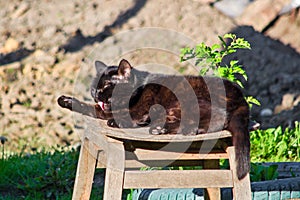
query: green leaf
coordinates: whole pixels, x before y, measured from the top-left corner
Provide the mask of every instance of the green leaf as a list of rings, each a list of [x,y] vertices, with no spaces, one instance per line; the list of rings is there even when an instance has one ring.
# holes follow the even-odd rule
[[[239,61],[235,60],[231,60],[230,62],[230,66],[232,66],[236,65]]]
[[[228,75],[228,68],[224,67],[220,67],[215,71],[218,72],[214,75],[224,78],[227,78],[228,77],[227,73]]]
[[[250,44],[249,42],[244,40],[244,38],[237,38],[235,42],[238,47],[241,48],[247,49],[251,49]]]
[[[252,96],[247,96],[246,99],[247,102],[251,104],[254,104],[260,106],[261,105],[259,101],[260,100],[258,100]]]
[[[220,36],[218,36],[218,37],[221,42],[224,49],[225,49],[227,45],[226,44],[225,40]]]
[[[228,33],[224,35],[223,38],[228,39],[230,39],[235,40],[236,36],[237,35],[230,33]]]
[[[227,55],[230,54],[235,53],[237,51],[235,49],[231,48],[230,47],[227,51]]]
[[[203,76],[207,74],[205,73],[207,73],[209,69],[205,67],[204,69],[203,67],[200,71],[200,75]]]
[[[277,168],[278,170],[278,165],[270,165],[268,168],[267,166],[264,173],[265,175],[265,180],[273,180],[277,178],[278,177],[278,173]]]
[[[237,60],[231,60],[229,66],[221,66],[221,62],[225,56],[234,53],[239,49],[250,49],[250,43],[243,38],[237,38],[236,34],[228,33],[223,36],[217,36],[221,42],[221,46],[220,44],[213,44],[211,47],[206,45],[204,42],[197,44],[194,48],[186,47],[181,49],[180,58],[181,62],[196,58],[195,63],[196,66],[203,66],[199,71],[199,75],[206,75],[209,70],[212,70],[214,75],[218,77],[225,78],[231,81],[236,83],[242,87],[244,86],[241,81],[237,77],[237,75],[242,75],[247,82],[248,78],[246,72],[241,65],[237,64],[240,62]],[[260,105],[259,101],[253,97],[245,97],[249,105],[252,106],[252,104]],[[224,41],[228,39],[232,41],[228,44]],[[222,46],[224,48],[219,51]]]
[[[220,48],[221,46],[218,44],[213,44],[211,48],[212,51],[216,51],[215,50]]]
[[[241,88],[245,88],[244,87],[241,81],[237,79],[235,81]]]
[[[190,47],[186,47],[184,48],[183,48],[179,51],[181,52],[180,55],[180,62],[182,62],[190,59],[194,57],[193,54],[193,49],[189,48]]]

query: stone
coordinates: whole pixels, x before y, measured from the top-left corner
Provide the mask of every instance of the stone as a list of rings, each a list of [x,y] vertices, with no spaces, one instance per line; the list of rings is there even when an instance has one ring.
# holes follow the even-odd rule
[[[280,11],[283,7],[289,0],[262,0],[260,1],[255,1],[248,6],[243,13],[237,20],[237,22],[241,25],[248,25],[253,26],[255,30],[261,31],[278,15]]]
[[[33,65],[31,63],[27,63],[27,65],[26,63],[22,70],[22,73],[26,75],[31,73],[33,69]]]
[[[279,94],[279,93],[281,90],[281,85],[279,84],[274,84],[270,86],[269,89],[270,94],[275,95]]]
[[[36,63],[40,63],[44,65],[50,66],[54,65],[55,61],[55,57],[46,52],[42,50],[39,49],[37,50],[33,53],[34,59],[34,60]]]
[[[26,113],[27,112],[27,108],[25,106],[18,104],[15,105],[11,108],[11,112],[14,113]]]
[[[294,99],[295,95],[293,94],[288,94],[290,93],[286,94],[285,94],[282,99],[282,104],[280,104],[284,107],[283,108],[287,109],[291,109],[293,106]]]
[[[289,4],[286,5],[280,10],[279,14],[281,15],[286,14],[292,12],[292,10],[297,8],[300,7],[300,0],[291,0]]]
[[[227,16],[234,18],[240,16],[251,1],[249,0],[220,0],[222,1],[218,1],[213,4],[214,7]]]
[[[300,94],[295,100],[293,104],[293,106],[297,106],[300,102]]]
[[[19,62],[14,62],[9,64],[3,65],[0,67],[0,76],[5,77],[7,76],[7,70],[19,70],[21,67],[21,63]]]
[[[265,109],[261,110],[260,115],[262,117],[269,117],[273,115],[273,111],[269,108],[263,108]]]
[[[43,33],[43,37],[49,39],[53,38],[54,34],[55,34],[57,29],[56,28],[55,26],[50,26],[46,28]]]
[[[16,11],[12,14],[12,18],[17,18],[21,16],[26,13],[29,9],[30,7],[28,3],[26,2],[22,2],[18,7]]]
[[[42,107],[42,102],[41,104],[40,99],[34,98],[32,98],[31,107],[36,110],[40,110]]]
[[[18,41],[16,39],[12,38],[8,38],[5,43],[3,48],[1,50],[0,48],[0,53],[6,54],[16,51],[19,47],[20,46]]]
[[[285,110],[289,110],[293,108],[294,106],[294,101],[295,95],[293,94],[288,94],[290,93],[286,94],[285,94],[282,99],[281,105],[277,105],[274,110],[274,113],[277,114]]]

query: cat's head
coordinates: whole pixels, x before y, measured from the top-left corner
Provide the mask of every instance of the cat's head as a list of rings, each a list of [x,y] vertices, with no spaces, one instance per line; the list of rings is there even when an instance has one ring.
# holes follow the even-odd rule
[[[129,82],[131,75],[132,67],[128,61],[124,59],[122,59],[119,64],[119,66],[108,66],[104,64],[104,63],[100,61],[96,61],[95,63],[95,67],[97,72],[97,74],[92,83],[91,88],[91,94],[95,102],[99,104],[102,110],[106,111],[110,111],[111,107],[111,103],[113,91],[116,85],[119,84],[126,84]]]

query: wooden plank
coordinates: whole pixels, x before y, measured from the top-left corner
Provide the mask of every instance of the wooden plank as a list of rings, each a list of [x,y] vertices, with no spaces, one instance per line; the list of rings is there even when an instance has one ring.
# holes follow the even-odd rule
[[[98,151],[97,162],[97,168],[106,168],[107,164],[107,158],[104,150],[100,150]]]
[[[209,188],[204,188],[204,199],[207,200],[220,200],[221,198],[221,192],[220,188],[212,187],[207,187]],[[219,169],[219,160],[205,160],[204,163],[204,169]]]
[[[103,200],[121,200],[123,187],[124,174],[125,156],[123,143],[119,141],[115,140],[110,140],[109,143],[107,151],[107,165],[105,177],[104,194]]]
[[[166,142],[151,142],[139,141],[125,140],[124,142],[126,145],[126,150],[131,151],[133,151],[138,148],[143,149],[162,150],[166,151],[183,152],[196,152],[194,151],[201,152],[209,152],[213,149],[214,150],[223,150],[223,153],[226,148],[223,148],[223,143],[228,143],[230,146],[231,140],[231,138],[224,138],[220,139],[201,141],[194,141],[184,142],[186,141],[178,142],[172,142],[174,141]]]
[[[126,168],[133,168],[137,169],[143,167],[161,167],[180,166],[201,166],[203,165],[203,161],[195,160],[176,160],[178,161],[170,160],[158,160],[160,161],[154,160],[126,160],[125,165]]]
[[[80,152],[76,176],[73,193],[72,198],[74,200],[85,199],[89,199],[92,187],[93,180],[96,164],[96,158],[91,153],[96,151],[89,141],[89,140],[85,138],[82,145]]]
[[[150,171],[126,171],[124,181],[124,188],[196,188],[219,187],[232,187],[232,175],[230,170],[152,170],[154,171],[148,170]]]
[[[141,132],[141,129],[145,129],[143,128],[140,128],[136,129],[132,129],[124,131],[124,128],[122,131],[124,132],[108,131],[107,130],[106,135],[110,137],[121,139],[132,140],[140,141],[157,142],[188,142],[197,141],[210,140],[222,138],[231,137],[232,136],[230,132],[228,131],[222,131],[211,133],[202,134],[196,135],[191,135],[173,134],[153,135],[146,133]]]
[[[224,159],[228,158],[228,154],[226,153],[221,152],[215,153],[193,153],[177,152],[163,151],[155,150],[141,149],[137,149],[133,152],[135,153],[130,152],[126,152],[126,155],[127,159],[147,160],[166,160],[164,159],[171,160],[188,160],[213,159]]]
[[[242,199],[245,200],[251,200],[251,191],[250,178],[249,173],[241,180],[238,179],[237,174],[236,167],[237,163],[236,162],[235,151],[234,146],[231,146],[227,148],[227,151],[229,155],[229,160],[230,168],[232,172],[233,186],[233,198],[236,200]]]
[[[89,117],[85,117],[88,128],[89,126],[89,131],[91,131],[98,135],[107,136],[123,140],[147,141],[150,142],[190,142],[197,141],[210,140],[222,138],[227,138],[232,136],[230,132],[225,130],[216,132],[196,135],[169,134],[155,135],[149,134],[149,128],[133,128],[119,129],[108,127],[105,121],[96,119],[93,119]]]

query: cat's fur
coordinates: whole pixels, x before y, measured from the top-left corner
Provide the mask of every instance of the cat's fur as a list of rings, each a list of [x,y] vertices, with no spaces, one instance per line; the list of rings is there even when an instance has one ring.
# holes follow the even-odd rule
[[[97,77],[93,80],[91,94],[97,104],[87,104],[71,97],[61,96],[58,100],[59,105],[63,107],[89,116],[106,120],[108,126],[122,128],[129,128],[143,126],[150,126],[149,132],[152,134],[174,134],[178,133],[183,134],[196,134],[224,130],[229,130],[232,134],[232,142],[236,149],[237,168],[238,178],[241,179],[249,172],[250,160],[250,147],[248,126],[249,120],[249,108],[239,87],[235,84],[227,80],[214,77],[162,75],[163,74],[154,74],[137,70],[132,67],[129,62],[123,59],[118,66],[111,66],[107,67],[103,62],[96,61]]]

